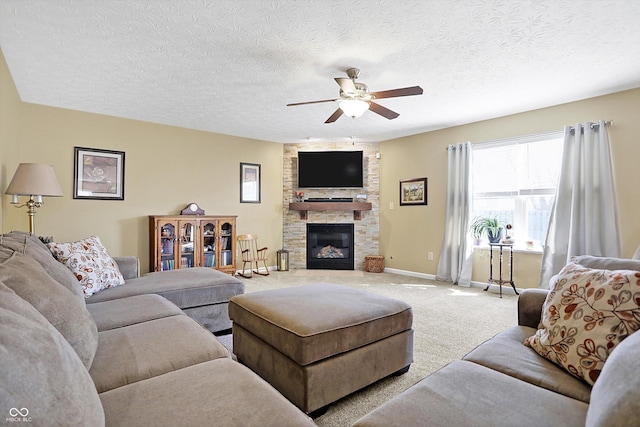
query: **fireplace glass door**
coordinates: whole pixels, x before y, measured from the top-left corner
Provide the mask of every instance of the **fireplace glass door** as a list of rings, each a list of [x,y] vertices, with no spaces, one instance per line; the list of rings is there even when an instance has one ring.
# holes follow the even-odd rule
[[[307,269],[321,269],[350,270],[354,269],[354,224],[307,224]]]

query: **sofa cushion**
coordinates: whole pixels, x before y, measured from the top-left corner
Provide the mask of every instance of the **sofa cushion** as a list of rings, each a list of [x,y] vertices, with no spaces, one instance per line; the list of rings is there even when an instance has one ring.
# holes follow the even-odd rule
[[[98,344],[98,334],[96,325],[84,304],[67,289],[52,278],[47,273],[39,263],[29,256],[14,252],[10,254],[6,249],[0,251],[0,280],[38,310],[65,338],[76,352],[86,367],[91,366]]]
[[[465,361],[455,361],[419,382],[391,400],[387,402],[356,422],[353,427],[425,426],[438,427],[460,426],[495,427],[584,426],[588,405],[583,402],[555,393],[477,364]]]
[[[0,376],[2,383],[0,387],[0,414],[8,425],[64,425],[101,426],[105,423],[103,411],[100,400],[90,377],[78,356],[65,339],[36,309],[0,282],[0,366]],[[23,414],[30,422],[23,422]]]
[[[105,411],[107,425],[147,426],[176,425],[191,425],[195,426],[222,425],[230,427],[261,426],[265,427],[298,426],[316,426],[311,419],[298,409],[267,383],[247,368],[229,359],[217,359],[174,371],[143,381],[117,388],[100,394]]]
[[[77,278],[83,289],[85,296],[89,296],[101,290],[121,285],[125,283],[124,279],[118,268],[117,264],[109,254],[97,236],[92,236],[77,242],[67,243],[48,243],[47,245],[56,259],[70,269]]]
[[[591,387],[583,381],[569,374],[561,367],[541,356],[532,349],[523,344],[524,340],[536,332],[535,328],[523,326],[515,326],[500,333],[480,345],[466,355],[463,359],[485,366],[513,377],[578,400],[588,403],[590,399]]]
[[[99,346],[93,363],[89,371],[93,379],[98,392],[102,392],[156,376],[178,369],[217,358],[230,358],[229,352],[212,334],[186,315],[179,315],[149,321],[115,329],[99,332]]]
[[[570,262],[559,273],[544,304],[541,322],[543,327],[524,341],[542,356],[561,366],[577,377],[593,385],[597,379],[609,355],[618,344],[629,335],[640,328],[640,271],[592,269]]]
[[[95,321],[98,331],[103,331],[118,328],[161,318],[183,314],[179,308],[161,296],[152,294],[146,294],[123,298],[116,300],[87,304],[87,309]]]
[[[604,426],[640,426],[640,365],[640,332],[636,332],[625,339],[610,355],[592,391],[592,398],[587,415],[586,427]]]
[[[157,294],[166,298],[181,308],[198,307],[217,303],[226,302],[233,296],[244,293],[244,283],[232,276],[210,268],[198,267],[196,268],[182,269],[150,273],[138,278],[128,280],[125,286],[107,289],[91,296],[86,302],[91,303],[110,300],[142,294]]]
[[[10,233],[0,236],[0,246],[4,245],[16,251],[33,257],[45,270],[49,275],[72,292],[79,299],[84,301],[84,293],[80,284],[75,276],[72,272],[53,257],[50,251],[40,239],[29,233],[17,231],[13,231]]]
[[[138,256],[114,256],[113,258],[117,265],[120,272],[125,280],[125,282],[130,279],[139,277],[140,273],[140,262]]]

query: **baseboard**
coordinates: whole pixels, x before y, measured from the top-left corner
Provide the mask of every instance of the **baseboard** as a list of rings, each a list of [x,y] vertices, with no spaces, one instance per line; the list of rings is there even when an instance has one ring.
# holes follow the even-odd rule
[[[408,276],[416,277],[431,280],[436,280],[436,279],[435,275],[415,272],[411,271],[397,269],[391,268],[384,268],[384,272]]]

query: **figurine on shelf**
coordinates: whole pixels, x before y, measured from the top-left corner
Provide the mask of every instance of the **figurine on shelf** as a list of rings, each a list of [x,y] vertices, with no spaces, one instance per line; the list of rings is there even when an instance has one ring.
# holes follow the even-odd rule
[[[502,240],[501,243],[506,244],[512,244],[516,241],[512,238],[511,234],[512,230],[512,224],[508,224],[505,226],[506,230],[505,236]]]
[[[296,202],[300,202],[304,201],[304,192],[299,191],[295,191],[295,200]]]

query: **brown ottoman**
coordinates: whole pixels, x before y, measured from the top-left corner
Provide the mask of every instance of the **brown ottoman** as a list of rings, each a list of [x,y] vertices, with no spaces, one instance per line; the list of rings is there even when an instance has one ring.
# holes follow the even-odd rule
[[[229,299],[229,315],[233,322],[233,348],[238,360],[250,368],[271,384],[293,403],[307,413],[313,412],[345,396],[391,374],[406,372],[413,360],[412,308],[404,302],[359,290],[326,283],[308,285],[239,295]]]

